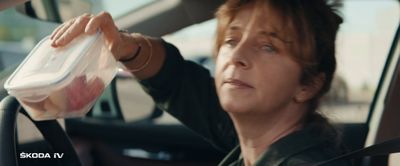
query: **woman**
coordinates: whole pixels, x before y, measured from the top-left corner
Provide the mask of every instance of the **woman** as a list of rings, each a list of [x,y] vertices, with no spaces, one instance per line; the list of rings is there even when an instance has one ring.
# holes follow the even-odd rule
[[[170,113],[186,125],[203,136],[222,150],[231,151],[219,165],[308,165],[329,159],[342,153],[334,130],[326,120],[315,111],[322,95],[328,91],[335,69],[334,45],[337,29],[342,20],[324,0],[229,0],[217,10],[218,25],[215,48],[216,66],[215,81],[207,70],[189,61],[185,61],[175,47],[162,40],[141,35],[119,32],[110,15],[104,12],[94,16],[87,14],[71,20],[58,27],[51,36],[54,48],[63,46],[82,33],[92,34],[99,28],[103,31],[109,47],[116,59],[122,62],[140,81],[145,90],[151,95],[160,108]],[[332,165],[349,165],[349,161],[337,161]]]

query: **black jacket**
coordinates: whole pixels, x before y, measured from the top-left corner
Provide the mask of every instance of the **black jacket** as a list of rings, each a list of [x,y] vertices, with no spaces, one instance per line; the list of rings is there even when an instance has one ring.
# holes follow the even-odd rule
[[[142,86],[148,94],[150,94],[158,107],[174,116],[189,128],[200,134],[219,149],[229,153],[219,165],[222,166],[230,166],[243,165],[238,139],[232,122],[226,112],[221,107],[216,92],[214,81],[208,70],[199,65],[189,61],[185,61],[177,49],[172,45],[165,42],[166,58],[164,64],[161,69],[156,75],[149,79],[140,81]],[[307,126],[301,130],[294,132],[272,144],[266,152],[264,152],[255,165],[258,166],[291,166],[312,163],[329,159],[341,153],[335,142],[326,137],[313,133],[313,126]],[[345,166],[350,165],[348,161],[340,161],[333,164],[336,166]]]

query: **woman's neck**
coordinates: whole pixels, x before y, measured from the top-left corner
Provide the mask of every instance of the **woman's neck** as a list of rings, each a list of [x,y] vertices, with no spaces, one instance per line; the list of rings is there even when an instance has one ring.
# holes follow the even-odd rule
[[[260,155],[268,149],[270,145],[285,136],[301,128],[302,124],[301,120],[304,114],[304,111],[299,110],[284,110],[273,112],[268,113],[268,115],[259,115],[237,114],[229,113],[234,123],[239,139],[243,158],[246,166],[252,165],[256,162]]]

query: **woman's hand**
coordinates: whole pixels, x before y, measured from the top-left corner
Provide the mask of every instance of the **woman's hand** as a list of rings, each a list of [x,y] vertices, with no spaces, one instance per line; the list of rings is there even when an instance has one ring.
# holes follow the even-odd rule
[[[97,15],[85,14],[82,15],[67,21],[55,29],[50,38],[52,41],[52,47],[61,47],[66,45],[79,35],[86,34],[94,34],[98,30],[102,31],[106,41],[107,46],[116,59],[124,61],[123,63],[128,70],[134,73],[135,77],[140,80],[149,78],[155,75],[161,68],[164,63],[165,53],[163,42],[159,39],[141,35],[133,35],[126,33],[120,33],[113,20],[110,14],[106,12],[102,12]],[[131,59],[132,55],[135,55],[136,51],[138,53],[135,59],[127,61],[127,59]],[[140,45],[141,49],[138,51]]]
[[[102,12],[97,15],[85,14],[82,15],[65,22],[55,29],[51,35],[52,45],[54,47],[61,47],[66,45],[70,42],[75,38],[82,34],[94,34],[99,28],[103,33],[108,47],[114,56],[118,60],[122,59],[127,56],[128,56],[138,48],[138,46],[134,39],[128,34],[123,34],[119,32],[110,14],[106,12]],[[132,42],[126,42],[128,41],[134,41]]]

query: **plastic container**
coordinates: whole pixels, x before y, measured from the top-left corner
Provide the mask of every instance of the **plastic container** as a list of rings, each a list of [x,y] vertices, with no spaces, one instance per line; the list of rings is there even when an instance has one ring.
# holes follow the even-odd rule
[[[109,50],[106,46],[102,34],[99,32],[93,35],[83,35],[62,48],[55,48],[51,47],[51,40],[47,37],[40,41],[29,54],[14,72],[7,80],[4,86],[10,95],[15,96],[31,117],[35,120],[48,120],[52,119],[84,116],[88,112],[95,102],[97,98],[101,95],[105,87],[109,84],[116,74],[117,70],[117,63]]]

